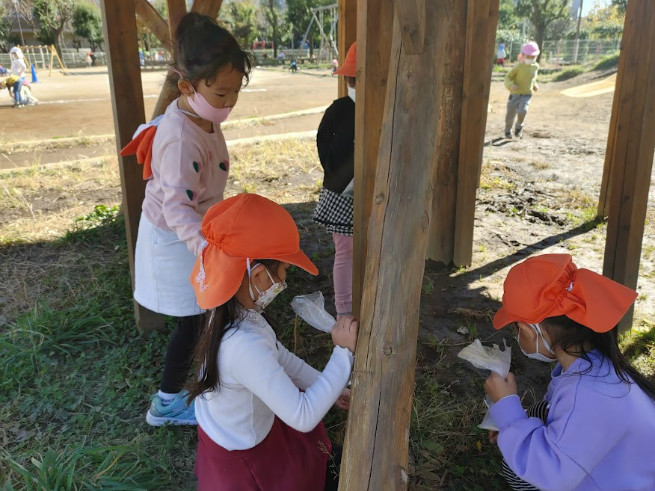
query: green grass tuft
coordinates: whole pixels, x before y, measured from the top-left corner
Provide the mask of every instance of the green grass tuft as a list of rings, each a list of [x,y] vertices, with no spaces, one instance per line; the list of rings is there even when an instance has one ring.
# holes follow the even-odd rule
[[[584,69],[578,66],[574,66],[563,71],[553,77],[553,81],[558,82],[568,80],[584,73]]]
[[[605,70],[617,67],[619,62],[619,53],[603,56],[592,68],[594,70]]]

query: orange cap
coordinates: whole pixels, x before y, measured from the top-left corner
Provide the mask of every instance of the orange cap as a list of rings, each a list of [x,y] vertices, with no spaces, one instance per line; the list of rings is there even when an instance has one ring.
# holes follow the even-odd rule
[[[240,194],[213,205],[204,216],[202,223],[202,232],[208,244],[197,259],[190,277],[191,282],[196,294],[198,305],[205,310],[222,305],[235,295],[242,281],[248,259],[273,259],[295,265],[314,275],[318,274],[318,270],[300,249],[298,230],[292,217],[283,207],[264,197],[254,194]]]
[[[342,66],[337,69],[333,74],[341,75],[351,77],[356,77],[356,73],[357,69],[356,64],[356,42],[353,42],[348,51],[344,62]]]
[[[501,307],[493,318],[493,327],[499,329],[512,322],[521,322],[536,324],[550,317],[564,315],[596,332],[606,332],[614,328],[634,302],[637,296],[635,291],[608,278],[586,269],[578,269],[569,254],[546,254],[530,258],[511,268],[504,283],[504,292]]]

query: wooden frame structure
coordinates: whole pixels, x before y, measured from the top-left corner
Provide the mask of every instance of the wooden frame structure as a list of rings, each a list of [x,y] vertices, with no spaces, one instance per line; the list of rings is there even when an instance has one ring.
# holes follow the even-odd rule
[[[471,264],[475,193],[478,184],[489,94],[492,53],[500,0],[339,0],[339,55],[341,62],[353,40],[358,39],[358,60],[355,162],[355,217],[354,310],[359,312],[360,328],[353,380],[353,391],[340,484],[342,490],[406,489],[408,482],[408,438],[418,330],[418,312],[425,256],[460,265]],[[635,289],[655,142],[655,1],[631,0],[628,4],[598,215],[609,217],[604,274]],[[137,126],[145,121],[136,32],[137,15],[164,44],[170,46],[177,23],[186,10],[184,0],[166,0],[170,19],[164,21],[147,0],[103,0],[101,4],[109,59],[109,70],[118,150],[128,142]],[[134,248],[145,184],[134,157],[119,157],[130,267],[133,272]],[[164,318],[135,304],[136,323],[144,330],[160,327]],[[216,17],[222,0],[194,0],[192,10]],[[159,115],[177,94],[177,87],[164,85],[154,115]],[[344,83],[339,83],[340,96],[346,92]],[[473,55],[487,64],[473,63]],[[115,89],[130,86],[129,92]]]

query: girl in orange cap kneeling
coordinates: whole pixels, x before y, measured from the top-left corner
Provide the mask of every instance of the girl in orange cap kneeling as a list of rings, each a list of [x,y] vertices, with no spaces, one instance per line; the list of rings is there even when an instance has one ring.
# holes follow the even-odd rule
[[[590,270],[577,268],[568,254],[547,254],[530,258],[511,269],[505,281],[502,305],[492,321],[496,330],[511,324],[522,352],[528,357],[545,362],[557,362],[544,401],[525,412],[522,408],[513,374],[509,373],[507,380],[492,372],[486,381],[485,390],[494,403],[490,412],[500,431],[491,433],[490,439],[497,442],[504,459],[504,473],[513,489],[582,490],[655,490],[655,459],[653,449],[655,438],[655,386],[627,362],[619,350],[615,327],[636,299],[636,292]]]
[[[199,437],[196,467],[199,490],[277,490],[294,491],[336,489],[333,472],[327,473],[332,448],[321,420],[334,403],[347,410],[350,393],[345,389],[351,372],[358,325],[352,317],[341,317],[332,331],[334,350],[324,370],[319,372],[291,353],[280,342],[261,311],[286,287],[286,269],[293,264],[312,274],[317,274],[317,269],[300,249],[297,227],[288,212],[270,200],[254,194],[241,194],[214,205],[203,218],[202,231],[208,243],[197,260],[191,279],[200,306],[208,310],[208,321],[196,349],[197,378],[189,389],[189,402],[194,398]]]

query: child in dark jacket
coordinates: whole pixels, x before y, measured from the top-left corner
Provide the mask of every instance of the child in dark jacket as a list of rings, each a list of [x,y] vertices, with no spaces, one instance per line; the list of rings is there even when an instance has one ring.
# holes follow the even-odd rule
[[[353,229],[353,194],[355,119],[356,43],[352,43],[343,65],[333,73],[343,75],[348,85],[348,96],[335,100],[325,113],[317,132],[317,147],[324,174],[323,187],[313,217],[314,221],[323,225],[327,231],[332,233],[335,249],[333,272],[333,278],[337,316],[348,315],[352,310]]]

